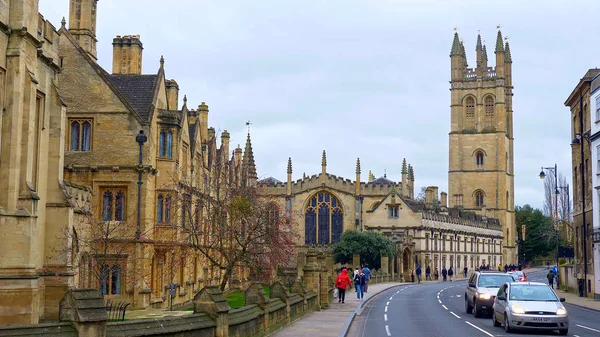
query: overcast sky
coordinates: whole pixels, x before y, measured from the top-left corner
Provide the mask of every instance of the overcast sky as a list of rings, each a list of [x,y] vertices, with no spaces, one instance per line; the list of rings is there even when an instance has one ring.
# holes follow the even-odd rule
[[[209,123],[218,130],[229,130],[233,147],[245,142],[247,120],[252,121],[251,134],[259,176],[286,180],[287,157],[293,157],[293,180],[320,172],[322,150],[327,150],[327,172],[354,180],[356,157],[361,158],[363,182],[371,169],[377,178],[386,172],[389,179],[400,181],[403,157],[415,167],[416,187],[435,185],[447,192],[449,109],[450,50],[455,26],[464,42],[470,67],[475,66],[475,44],[478,30],[488,47],[490,67],[494,65],[494,45],[497,25],[501,25],[504,36],[509,36],[513,61],[515,152],[515,199],[517,205],[529,204],[540,208],[543,201],[543,183],[538,177],[540,166],[557,166],[571,183],[570,116],[564,102],[586,70],[600,65],[600,44],[592,37],[597,33],[600,4],[597,0],[577,1],[472,1],[428,0],[410,1],[388,0],[267,1],[157,0],[100,0],[98,4],[97,34],[99,63],[110,72],[112,68],[112,38],[117,35],[139,34],[144,45],[143,73],[157,73],[160,55],[164,55],[167,78],[176,79],[180,87],[180,99],[187,93],[190,108],[206,101],[210,108]],[[69,0],[40,0],[40,12],[58,27],[63,16],[68,19]]]

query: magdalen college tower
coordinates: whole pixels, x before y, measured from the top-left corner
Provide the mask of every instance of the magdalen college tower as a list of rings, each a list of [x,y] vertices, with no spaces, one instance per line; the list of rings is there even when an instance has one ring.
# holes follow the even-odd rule
[[[462,208],[466,212],[474,212],[484,218],[490,217],[499,219],[503,233],[503,260],[507,263],[517,263],[516,242],[516,232],[514,206],[514,178],[512,86],[512,61],[508,42],[504,44],[501,32],[498,31],[495,47],[496,67],[489,67],[486,46],[482,44],[481,35],[477,36],[476,55],[476,69],[468,68],[465,47],[455,32],[450,56],[451,60],[451,129],[449,135],[449,206]]]

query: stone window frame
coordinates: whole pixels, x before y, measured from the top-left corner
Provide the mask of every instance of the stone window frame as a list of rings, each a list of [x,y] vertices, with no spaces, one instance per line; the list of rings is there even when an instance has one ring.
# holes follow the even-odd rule
[[[92,151],[93,147],[93,140],[94,118],[78,118],[74,117],[68,119],[68,151],[77,152],[85,152]],[[74,149],[73,142],[73,126],[76,122],[79,128],[78,142]],[[84,137],[84,126],[87,122],[89,125],[89,132],[87,141],[88,143],[85,149],[83,145]]]
[[[173,158],[173,140],[174,132],[170,129],[166,128],[160,130],[159,135],[159,158]]]
[[[126,293],[126,284],[125,282],[127,274],[127,257],[122,256],[120,257],[110,255],[106,256],[102,255],[96,255],[94,258],[94,262],[97,266],[98,273],[96,281],[96,285],[101,294],[106,297],[119,297]],[[104,265],[109,267],[105,269],[99,265],[98,259],[105,259]],[[103,275],[104,270],[107,270],[108,274],[104,278]],[[106,281],[103,289],[103,277]]]
[[[465,97],[464,102],[464,129],[472,129],[476,128],[476,108],[477,102],[474,96],[470,95]]]
[[[100,221],[107,222],[120,222],[127,221],[128,214],[127,213],[128,194],[127,186],[123,185],[116,186],[104,186],[100,187],[100,202],[99,209]],[[109,210],[111,214],[108,217],[105,213],[106,209],[105,204],[105,196],[107,192],[111,192],[110,210]],[[117,205],[117,198],[120,194],[123,198],[122,205]],[[118,219],[117,214],[117,206],[121,207],[122,213],[120,219]]]
[[[475,207],[481,208],[482,207],[485,205],[485,194],[483,190],[479,189],[473,192],[474,203]]]
[[[156,218],[157,223],[164,224],[169,224],[171,220],[172,213],[173,199],[170,193],[163,192],[159,192],[157,197]]]
[[[489,94],[483,98],[485,113],[485,121],[484,125],[487,127],[494,127],[495,125],[495,99],[493,95]]]
[[[399,206],[388,206],[388,218],[392,218],[396,219],[399,218]]]

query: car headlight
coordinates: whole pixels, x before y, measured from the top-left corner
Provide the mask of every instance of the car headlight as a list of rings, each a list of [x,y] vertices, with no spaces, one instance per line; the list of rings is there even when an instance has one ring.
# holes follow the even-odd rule
[[[486,299],[486,300],[491,298],[491,295],[488,293],[479,293],[478,296],[481,299]]]
[[[524,311],[522,307],[521,309],[521,307],[517,305],[513,305],[512,308],[512,312],[516,314],[524,314]]]
[[[558,315],[566,315],[567,313],[566,309],[563,307],[559,307],[556,313]]]

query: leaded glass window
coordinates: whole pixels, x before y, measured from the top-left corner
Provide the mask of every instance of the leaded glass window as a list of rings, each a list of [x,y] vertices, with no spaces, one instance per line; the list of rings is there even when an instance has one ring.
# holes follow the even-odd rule
[[[343,210],[340,201],[333,195],[327,192],[319,192],[310,198],[305,213],[305,244],[327,244],[339,242],[343,231]]]
[[[158,197],[157,206],[157,222],[161,223],[162,222],[163,222],[164,201],[163,199],[164,199],[163,195],[159,195]]]
[[[69,147],[70,151],[91,151],[91,141],[92,125],[92,121],[88,119],[81,120],[77,119],[78,120],[70,120],[70,145]]]
[[[468,97],[466,98],[465,111],[465,128],[469,129],[475,127],[475,102],[473,98],[472,97]]]
[[[485,123],[486,127],[493,127],[494,125],[494,101],[493,97],[489,96],[487,96],[485,100]]]
[[[102,221],[125,221],[126,204],[125,189],[108,189],[103,192],[102,209]]]

